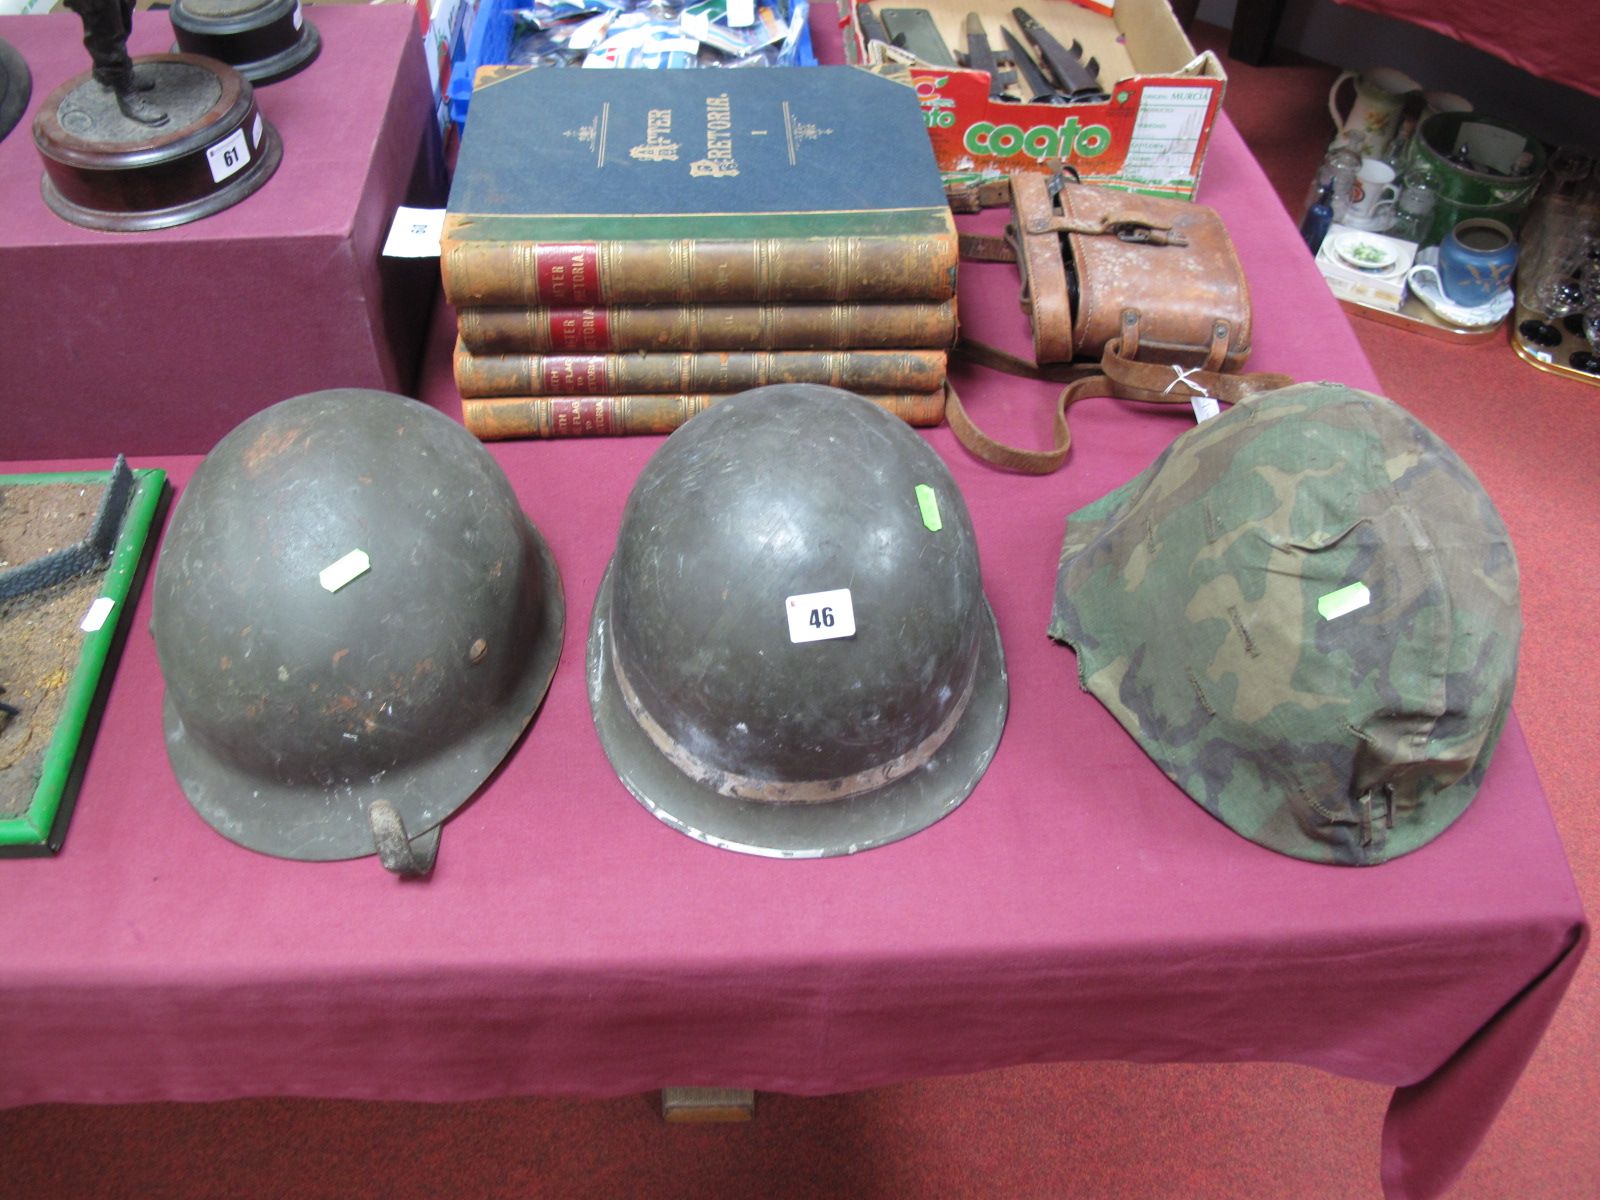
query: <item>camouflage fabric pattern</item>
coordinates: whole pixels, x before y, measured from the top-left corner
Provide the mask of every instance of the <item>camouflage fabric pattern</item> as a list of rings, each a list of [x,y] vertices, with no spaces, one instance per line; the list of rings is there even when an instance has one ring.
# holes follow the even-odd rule
[[[1506,529],[1480,484],[1459,457],[1403,409],[1382,397],[1332,384],[1302,384],[1258,396],[1189,431],[1134,481],[1068,517],[1049,634],[1075,647],[1082,684],[1105,704],[1170,778],[1232,829],[1265,847],[1303,859],[1343,865],[1377,864],[1425,845],[1463,813],[1479,786],[1510,707],[1521,626],[1517,567]],[[1335,598],[1358,583],[1371,599],[1341,614]]]

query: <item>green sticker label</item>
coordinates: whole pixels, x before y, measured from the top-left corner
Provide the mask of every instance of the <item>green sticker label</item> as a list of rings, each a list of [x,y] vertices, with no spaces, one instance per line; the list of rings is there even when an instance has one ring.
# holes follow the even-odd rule
[[[943,528],[936,494],[930,486],[925,484],[919,484],[914,488],[923,522],[928,530],[936,533]]]
[[[1370,591],[1364,583],[1357,582],[1322,596],[1317,603],[1318,613],[1326,620],[1333,620],[1367,606],[1370,601]]]

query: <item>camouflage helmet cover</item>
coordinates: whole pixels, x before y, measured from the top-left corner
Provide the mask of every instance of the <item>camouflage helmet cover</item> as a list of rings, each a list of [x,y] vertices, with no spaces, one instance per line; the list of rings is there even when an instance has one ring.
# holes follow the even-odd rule
[[[1456,453],[1389,399],[1333,384],[1302,384],[1266,394],[1190,431],[1133,481],[1068,517],[1049,634],[1076,649],[1082,685],[1101,700],[1164,771],[1207,810],[1251,841],[1298,858],[1345,865],[1377,864],[1425,845],[1463,813],[1479,786],[1510,707],[1521,625],[1517,568],[1507,531],[1482,487]]]

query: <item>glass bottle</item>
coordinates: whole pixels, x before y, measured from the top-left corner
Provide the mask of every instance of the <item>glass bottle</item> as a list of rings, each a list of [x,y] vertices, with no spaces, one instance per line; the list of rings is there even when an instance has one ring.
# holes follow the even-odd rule
[[[1412,144],[1418,124],[1418,115],[1408,111],[1401,123],[1395,135],[1382,155],[1382,160],[1395,169],[1397,175],[1403,173],[1412,155]]]
[[[1324,186],[1319,197],[1307,210],[1300,226],[1300,234],[1313,255],[1317,253],[1328,232],[1333,220],[1332,200],[1334,183],[1331,179]]]
[[[1307,211],[1322,199],[1324,188],[1331,184],[1330,205],[1334,222],[1341,220],[1349,205],[1351,189],[1361,166],[1361,156],[1349,147],[1340,147],[1329,151],[1320,165],[1309,189],[1303,207]]]
[[[1391,236],[1420,244],[1429,227],[1438,198],[1437,181],[1431,171],[1421,165],[1405,172],[1400,181],[1402,190],[1395,203],[1395,219],[1388,232]]]

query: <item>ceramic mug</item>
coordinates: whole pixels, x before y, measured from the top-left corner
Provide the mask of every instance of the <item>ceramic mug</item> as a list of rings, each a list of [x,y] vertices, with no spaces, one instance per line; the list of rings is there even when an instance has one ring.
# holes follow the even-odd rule
[[[1329,112],[1338,132],[1333,142],[1335,146],[1348,145],[1367,155],[1381,155],[1399,126],[1407,95],[1420,90],[1420,85],[1400,71],[1378,66],[1362,72],[1345,71],[1336,79],[1329,92]],[[1353,81],[1353,99],[1347,114],[1340,111],[1340,90],[1347,81]]]
[[[1451,302],[1466,308],[1477,308],[1489,304],[1510,286],[1519,251],[1515,236],[1505,224],[1489,218],[1471,218],[1456,225],[1439,246],[1437,272],[1440,289]]]
[[[1377,158],[1367,157],[1362,160],[1362,164],[1351,187],[1349,203],[1345,218],[1367,223],[1379,218],[1379,207],[1386,206],[1392,209],[1401,189],[1395,182],[1396,172],[1393,167]]]

